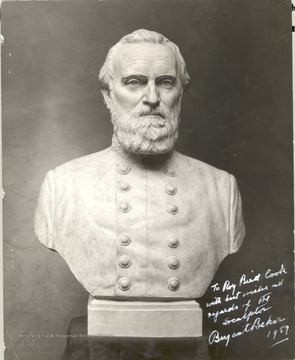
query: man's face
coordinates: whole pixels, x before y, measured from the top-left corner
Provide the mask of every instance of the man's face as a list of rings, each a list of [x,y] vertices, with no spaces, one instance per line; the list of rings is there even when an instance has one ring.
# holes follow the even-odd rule
[[[122,47],[117,53],[114,60],[114,75],[110,83],[110,92],[105,98],[111,112],[114,131],[120,143],[126,150],[137,153],[164,153],[170,151],[177,140],[182,86],[179,67],[173,50],[167,46],[159,44],[130,44]]]

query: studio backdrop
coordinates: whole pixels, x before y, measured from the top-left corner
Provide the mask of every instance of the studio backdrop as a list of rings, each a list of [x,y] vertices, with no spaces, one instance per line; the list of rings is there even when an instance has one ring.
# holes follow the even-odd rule
[[[67,330],[71,318],[86,315],[88,294],[75,278],[59,254],[48,250],[37,241],[33,229],[34,213],[41,184],[47,171],[69,160],[104,149],[111,144],[112,128],[109,113],[103,102],[97,77],[109,49],[123,36],[137,29],[143,28],[160,32],[179,46],[191,77],[191,86],[183,96],[178,151],[229,172],[236,177],[242,197],[247,236],[239,252],[226,258],[218,270],[207,292],[199,301],[203,309],[204,319],[203,327],[214,359],[293,359],[293,206],[292,113],[291,2],[283,0],[136,0],[93,2],[33,2],[1,2],[1,24],[4,41],[2,48],[2,110],[4,213],[4,292],[5,360],[60,360],[65,347]]]

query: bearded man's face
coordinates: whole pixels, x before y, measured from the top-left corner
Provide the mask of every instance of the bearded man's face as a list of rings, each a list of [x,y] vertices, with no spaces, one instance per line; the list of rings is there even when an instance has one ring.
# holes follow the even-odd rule
[[[114,65],[114,74],[108,94],[104,93],[105,100],[110,110],[115,133],[119,142],[123,148],[134,153],[147,154],[165,153],[171,150],[177,140],[182,90],[182,86],[178,63],[173,50],[167,46],[159,44],[132,44],[121,47],[116,54]]]

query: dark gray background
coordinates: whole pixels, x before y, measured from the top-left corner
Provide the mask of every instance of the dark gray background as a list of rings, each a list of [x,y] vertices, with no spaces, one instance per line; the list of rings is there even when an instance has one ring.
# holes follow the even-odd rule
[[[292,102],[291,63],[291,1],[275,0],[229,0],[135,1],[76,2],[2,2],[2,30],[5,40],[2,51],[3,138],[4,222],[5,360],[56,360],[61,357],[65,344],[63,339],[34,339],[18,338],[17,333],[66,334],[70,318],[86,314],[88,294],[76,280],[61,257],[40,245],[33,234],[33,216],[41,183],[47,171],[64,162],[109,146],[112,132],[108,111],[104,106],[97,81],[97,75],[109,48],[124,35],[140,27],[158,31],[179,45],[186,62],[193,83],[183,99],[181,132],[177,149],[181,152],[233,173],[237,178],[243,200],[247,234],[244,244],[238,253],[226,259],[219,269],[214,281],[222,281],[247,270],[264,271],[272,264],[276,269],[283,262],[288,270],[287,282],[281,290],[277,305],[284,316],[293,319],[293,267]],[[217,358],[281,359],[291,358],[292,339],[269,353],[263,336],[243,337],[228,349],[218,347],[213,351]]]

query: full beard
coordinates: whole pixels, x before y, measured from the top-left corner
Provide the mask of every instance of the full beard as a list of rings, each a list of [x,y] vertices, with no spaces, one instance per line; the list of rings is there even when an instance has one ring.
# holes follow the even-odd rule
[[[150,109],[148,110],[141,105],[134,109],[129,111],[124,110],[117,104],[113,103],[111,110],[112,122],[114,126],[114,132],[119,142],[124,149],[133,153],[142,154],[161,154],[171,151],[177,140],[178,136],[179,118],[181,106],[180,100],[173,110],[169,112],[167,109],[162,106],[157,107],[157,110]]]

